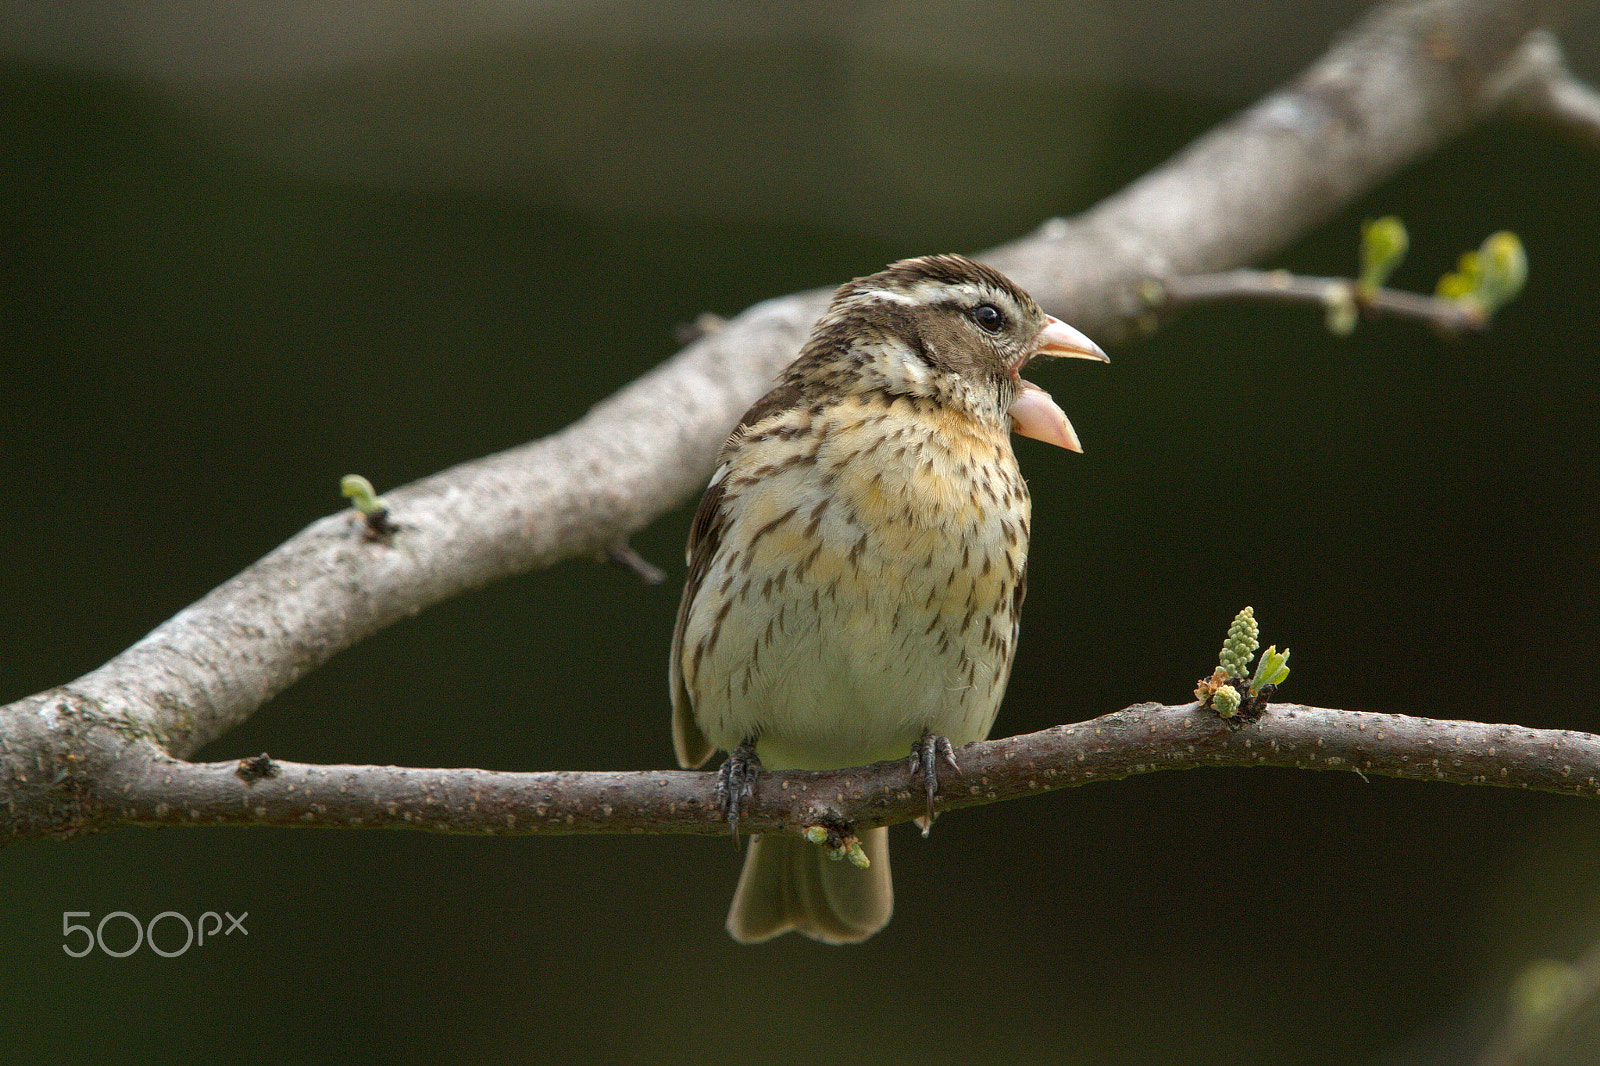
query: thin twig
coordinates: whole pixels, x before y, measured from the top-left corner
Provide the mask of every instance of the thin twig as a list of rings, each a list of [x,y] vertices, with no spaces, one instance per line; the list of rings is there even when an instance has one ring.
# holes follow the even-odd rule
[[[1484,331],[1486,324],[1480,312],[1459,302],[1386,288],[1363,290],[1349,279],[1296,275],[1286,271],[1237,270],[1210,274],[1151,280],[1151,302],[1156,313],[1168,313],[1200,304],[1218,302],[1258,302],[1311,305],[1326,311],[1340,303],[1347,303],[1360,318],[1394,318],[1422,322],[1446,337]]]
[[[630,571],[647,585],[659,585],[667,579],[667,573],[644,558],[625,540],[610,546],[606,552],[606,559]]]

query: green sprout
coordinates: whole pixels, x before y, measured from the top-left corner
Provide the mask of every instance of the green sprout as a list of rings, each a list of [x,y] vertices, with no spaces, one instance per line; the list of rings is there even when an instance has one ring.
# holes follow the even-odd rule
[[[1456,302],[1487,320],[1519,294],[1527,279],[1528,267],[1526,252],[1519,238],[1511,231],[1500,231],[1489,236],[1477,250],[1462,253],[1456,271],[1443,276],[1437,285],[1436,296]]]
[[[1251,607],[1247,606],[1237,614],[1230,627],[1219,657],[1219,665],[1232,677],[1244,677],[1249,664],[1258,647],[1258,627]]]
[[[1358,322],[1360,312],[1357,297],[1357,289],[1346,282],[1336,282],[1327,286],[1323,298],[1326,309],[1325,325],[1332,334],[1342,337],[1349,336],[1354,330]]]
[[[1285,664],[1291,652],[1287,649],[1280,653],[1274,644],[1263,652],[1249,687],[1249,695],[1256,696],[1264,687],[1280,685],[1291,672]]]
[[[1363,298],[1382,288],[1405,257],[1409,243],[1408,234],[1401,220],[1392,215],[1363,223],[1360,246],[1360,268],[1356,289]]]
[[[1376,296],[1405,257],[1409,244],[1408,234],[1401,220],[1393,215],[1363,222],[1359,247],[1359,272],[1355,283],[1338,282],[1327,286],[1323,299],[1326,310],[1326,325],[1330,332],[1341,337],[1351,334],[1358,323],[1363,304]]]
[[[1219,665],[1211,675],[1200,680],[1194,694],[1202,705],[1209,705],[1223,718],[1231,718],[1242,712],[1252,721],[1264,711],[1266,690],[1284,682],[1290,671],[1286,664],[1290,654],[1287,648],[1280,653],[1275,645],[1268,647],[1257,664],[1253,677],[1248,672],[1259,645],[1259,629],[1251,607],[1245,607],[1234,618],[1219,656]]]
[[[388,505],[382,497],[376,495],[372,483],[366,478],[357,474],[349,474],[342,478],[340,484],[341,494],[350,499],[355,509],[366,516],[388,510]]]
[[[824,825],[813,825],[805,828],[802,832],[803,838],[810,843],[828,848],[828,859],[835,861],[847,860],[858,868],[865,869],[870,867],[870,861],[858,837],[853,835],[841,836]]]
[[[382,497],[376,495],[370,481],[361,475],[351,474],[343,477],[340,483],[341,493],[352,501],[352,506],[364,517],[365,537],[373,541],[385,541],[399,528],[389,520],[389,505]]]
[[[846,857],[851,864],[859,869],[866,869],[870,867],[870,861],[859,839],[852,835],[846,839],[845,846]]]

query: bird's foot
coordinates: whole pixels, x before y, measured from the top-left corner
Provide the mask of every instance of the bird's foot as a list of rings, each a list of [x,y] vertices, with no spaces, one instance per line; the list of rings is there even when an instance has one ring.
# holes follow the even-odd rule
[[[719,769],[716,787],[716,800],[730,826],[733,840],[737,846],[739,839],[739,821],[746,801],[754,799],[754,784],[761,771],[760,759],[752,742],[746,741],[736,746]]]
[[[947,737],[926,733],[913,744],[909,760],[910,773],[913,777],[920,776],[924,779],[927,807],[927,813],[921,820],[923,836],[927,836],[935,818],[934,803],[938,788],[938,767],[941,762],[957,773],[962,773],[954,757],[952,744]]]

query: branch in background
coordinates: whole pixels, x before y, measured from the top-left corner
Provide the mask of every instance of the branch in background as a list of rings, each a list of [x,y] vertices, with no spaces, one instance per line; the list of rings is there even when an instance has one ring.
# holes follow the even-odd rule
[[[1252,723],[1228,722],[1199,705],[1141,704],[1082,723],[968,745],[957,752],[961,773],[945,776],[934,808],[942,812],[1162,770],[1233,766],[1287,767],[1600,796],[1600,737],[1582,733],[1274,704]],[[199,765],[154,755],[141,763],[125,762],[99,782],[85,782],[80,796],[85,815],[103,825],[251,825],[391,828],[502,835],[595,833],[726,834],[729,828],[714,799],[715,772],[689,771],[503,773],[484,770],[304,765],[265,758]],[[909,821],[927,812],[926,795],[909,777],[904,759],[831,772],[764,772],[740,825],[747,832],[793,832],[810,824],[861,829]]]
[[[1204,303],[1249,301],[1309,305],[1328,311],[1347,305],[1353,307],[1358,317],[1396,318],[1422,322],[1446,337],[1482,331],[1487,325],[1482,315],[1458,301],[1389,289],[1361,290],[1349,279],[1293,275],[1286,271],[1237,270],[1229,272],[1165,279],[1152,283],[1151,304],[1160,315]]]
[[[1541,30],[1531,34],[1524,48],[1522,66],[1511,68],[1516,78],[1506,94],[1505,110],[1509,113],[1553,128],[1586,148],[1600,151],[1600,92],[1573,76],[1567,68],[1559,43],[1551,33]]]
[[[1530,0],[1428,0],[1381,6],[1299,78],[1193,143],[1169,162],[1073,220],[1055,219],[1029,238],[998,248],[983,257],[1034,293],[1046,309],[1098,337],[1116,339],[1134,331],[1147,311],[1142,292],[1148,279],[1215,273],[1260,260],[1286,243],[1285,234],[1305,232],[1400,168],[1505,107],[1509,93],[1523,89],[1540,65],[1531,53],[1547,40],[1530,36],[1546,14],[1546,5]]]
[[[542,440],[470,462],[385,494],[394,535],[372,540],[354,511],[322,518],[97,670],[59,688],[0,707],[0,835],[13,839],[85,828],[116,813],[85,807],[97,786],[166,756],[184,756],[231,730],[288,685],[379,629],[470,588],[563,560],[602,553],[696,492],[706,480],[719,441],[795,352],[828,298],[824,291],[770,300],[746,311],[601,403],[567,429]],[[1391,174],[1501,108],[1535,59],[1526,54],[1545,9],[1537,0],[1417,0],[1381,6],[1295,82],[1200,139],[1169,162],[1073,221],[1053,220],[1035,234],[983,256],[1034,293],[1048,309],[1104,340],[1131,333],[1142,313],[1145,280],[1233,269],[1282,247]],[[164,770],[175,788],[184,774],[175,762]],[[288,787],[263,777],[257,787]]]

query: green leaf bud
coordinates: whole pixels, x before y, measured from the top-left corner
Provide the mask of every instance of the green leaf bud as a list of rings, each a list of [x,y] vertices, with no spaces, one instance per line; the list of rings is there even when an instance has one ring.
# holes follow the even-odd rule
[[[1231,676],[1244,677],[1258,647],[1258,627],[1251,607],[1247,606],[1238,613],[1230,626],[1228,634],[1219,656],[1219,664]]]
[[[1360,247],[1360,269],[1357,288],[1366,295],[1382,287],[1404,259],[1409,245],[1408,234],[1402,221],[1393,215],[1363,223]]]

